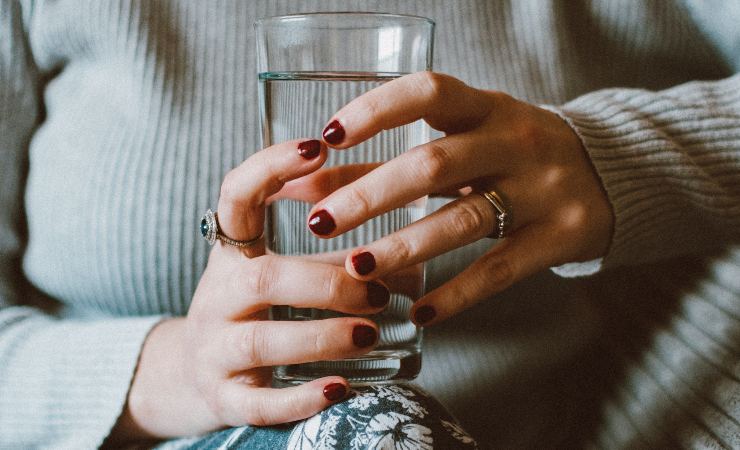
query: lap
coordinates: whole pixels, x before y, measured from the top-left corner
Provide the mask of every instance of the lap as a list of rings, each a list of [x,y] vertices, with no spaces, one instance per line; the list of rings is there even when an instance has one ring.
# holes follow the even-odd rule
[[[389,385],[357,388],[352,396],[312,417],[302,421],[273,427],[254,427],[248,426],[223,430],[200,437],[163,442],[156,450],[207,449],[260,449],[281,450],[338,449],[456,449],[477,448],[476,444],[439,402],[417,387],[409,385]]]

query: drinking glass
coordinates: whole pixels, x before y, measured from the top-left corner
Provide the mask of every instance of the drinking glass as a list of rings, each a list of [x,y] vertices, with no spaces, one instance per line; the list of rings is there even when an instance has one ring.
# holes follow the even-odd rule
[[[431,69],[434,23],[427,18],[403,15],[371,13],[313,13],[260,19],[256,23],[260,111],[263,147],[288,140],[318,135],[334,113],[354,98],[404,74]],[[342,375],[354,384],[389,383],[414,379],[421,368],[421,331],[409,319],[411,304],[424,293],[424,264],[417,264],[382,279],[391,291],[390,303],[384,312],[370,316],[379,326],[379,342],[374,350],[358,358],[274,367],[274,379],[288,383],[298,383],[329,375]],[[291,198],[279,200],[269,205],[266,223],[266,240],[268,251],[274,254],[311,257],[343,266],[344,257],[354,248],[372,242],[421,218],[425,211],[426,197],[375,218],[337,237],[327,239],[315,237],[306,226],[312,204]],[[388,161],[406,150],[429,140],[429,128],[424,122],[419,121],[384,132],[347,150],[331,150],[323,169]],[[271,310],[272,320],[314,320],[343,316],[335,311],[279,306]],[[337,172],[326,171],[328,177]],[[393,183],[403,180],[388,180]]]

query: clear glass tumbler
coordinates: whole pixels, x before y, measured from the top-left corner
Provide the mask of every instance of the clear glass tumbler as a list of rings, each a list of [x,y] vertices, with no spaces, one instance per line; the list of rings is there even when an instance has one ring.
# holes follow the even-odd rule
[[[334,113],[354,98],[388,81],[408,73],[431,69],[434,22],[423,17],[369,13],[314,13],[260,19],[256,24],[260,106],[263,146],[303,137],[317,136]],[[409,319],[411,304],[423,294],[424,280],[423,264],[418,264],[383,279],[391,291],[390,304],[384,312],[370,317],[379,325],[380,337],[375,350],[359,358],[282,366],[274,368],[274,376],[280,382],[297,383],[329,375],[342,375],[354,384],[387,383],[413,379],[421,369],[421,331]],[[425,212],[426,198],[421,198],[405,206],[372,219],[356,228],[332,239],[316,238],[305,225],[312,204],[292,199],[282,199],[270,205],[267,216],[266,237],[268,252],[284,255],[311,255],[343,266],[343,255],[353,248],[372,242],[421,218]],[[385,131],[365,142],[347,150],[330,151],[328,160],[321,170],[342,165],[364,164],[388,161],[406,150],[429,140],[429,129],[422,121]],[[341,316],[338,312],[306,308],[274,307],[271,313],[273,320],[313,320]]]

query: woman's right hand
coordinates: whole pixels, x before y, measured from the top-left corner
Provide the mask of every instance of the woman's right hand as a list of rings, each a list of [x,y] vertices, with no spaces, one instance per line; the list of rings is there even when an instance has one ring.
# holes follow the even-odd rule
[[[370,320],[358,317],[345,317],[313,321],[285,322],[267,320],[268,310],[273,305],[327,309],[356,315],[373,314],[383,309],[389,300],[388,289],[379,283],[357,281],[341,266],[295,258],[265,254],[264,241],[243,250],[218,241],[213,248],[186,318],[166,320],[155,327],[146,340],[128,398],[127,408],[110,438],[114,442],[150,437],[160,438],[193,435],[229,426],[278,424],[310,417],[345,396],[348,391],[347,380],[337,376],[321,378],[298,386],[281,389],[271,389],[271,366],[359,356],[371,350],[377,341],[377,326]],[[255,154],[225,177],[218,205],[219,226],[224,234],[236,240],[248,240],[262,233],[265,203],[276,195],[287,181],[304,176],[317,170],[326,159],[326,146],[318,141],[291,141],[267,148]]]

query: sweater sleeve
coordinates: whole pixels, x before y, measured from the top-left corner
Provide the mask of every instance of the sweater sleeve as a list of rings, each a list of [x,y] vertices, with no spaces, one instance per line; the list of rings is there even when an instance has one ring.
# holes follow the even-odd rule
[[[21,269],[24,230],[22,193],[28,159],[29,142],[40,117],[38,97],[39,82],[24,30],[23,10],[17,0],[0,0],[0,448],[94,448],[100,445],[111,430],[123,408],[142,344],[148,332],[160,318],[154,317],[83,321],[62,320],[31,306]]]
[[[609,251],[604,258],[586,263],[567,264],[554,269],[556,273],[566,276],[588,275],[599,270],[617,266],[647,263],[676,256],[701,253],[740,242],[740,73],[729,78],[716,81],[692,82],[662,91],[654,92],[636,89],[608,89],[587,94],[553,110],[566,120],[579,136],[602,182],[614,211],[615,227]]]

